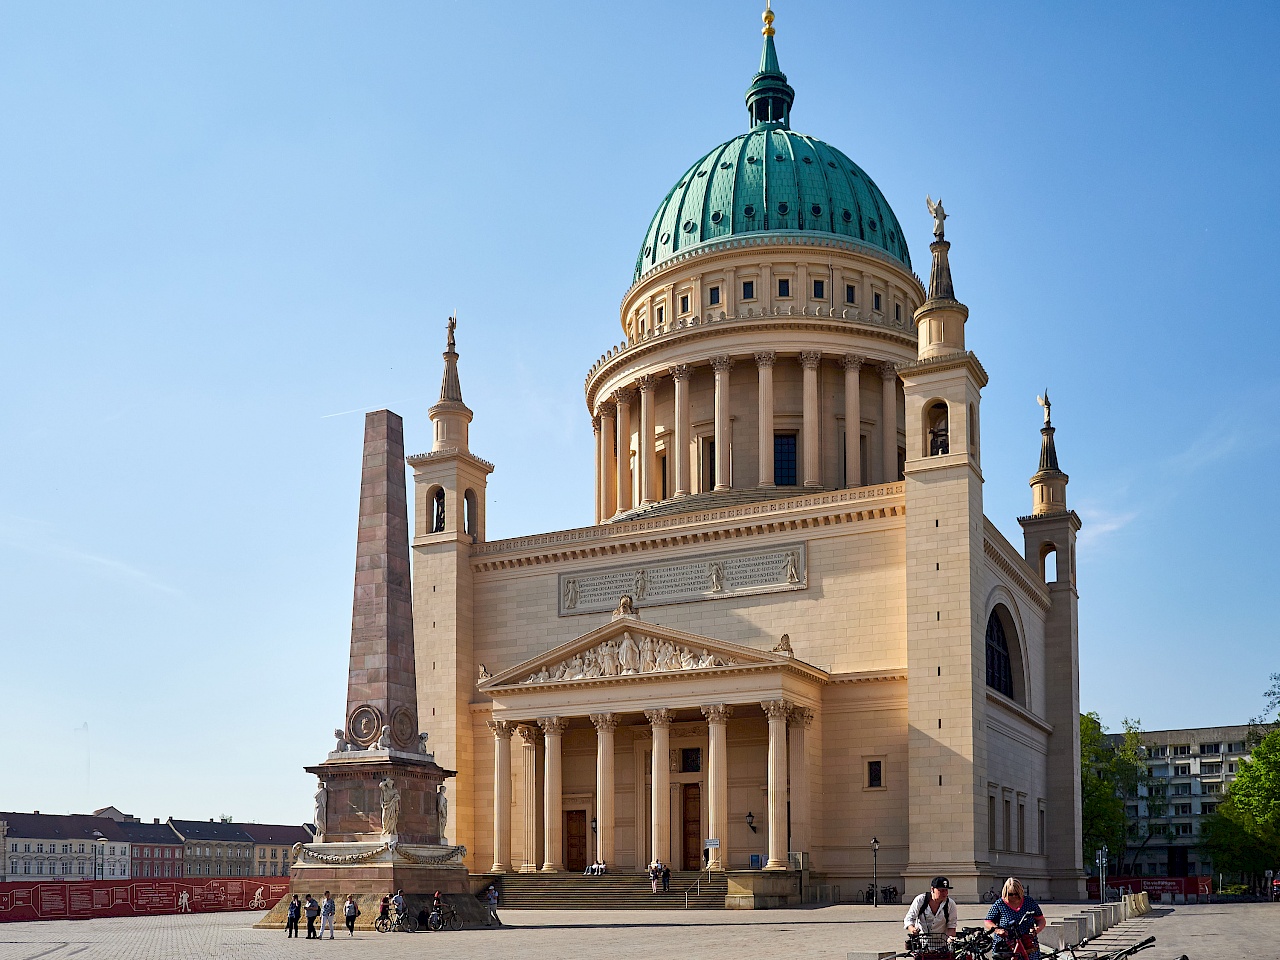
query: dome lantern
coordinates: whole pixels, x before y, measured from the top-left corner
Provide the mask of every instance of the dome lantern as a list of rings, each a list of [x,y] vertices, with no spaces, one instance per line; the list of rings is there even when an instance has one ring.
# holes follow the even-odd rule
[[[790,113],[795,94],[794,90],[787,82],[786,75],[781,72],[774,41],[774,15],[767,1],[763,19],[765,25],[762,30],[764,41],[759,69],[745,95],[745,99],[753,129],[763,126],[790,129]]]

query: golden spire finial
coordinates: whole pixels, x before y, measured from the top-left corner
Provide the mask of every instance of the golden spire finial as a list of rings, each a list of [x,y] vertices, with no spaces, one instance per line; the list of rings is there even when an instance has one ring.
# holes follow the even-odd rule
[[[766,0],[766,9],[762,15],[762,18],[765,25],[762,29],[763,36],[773,36],[775,31],[772,25],[774,20],[774,14],[771,9],[771,0]]]

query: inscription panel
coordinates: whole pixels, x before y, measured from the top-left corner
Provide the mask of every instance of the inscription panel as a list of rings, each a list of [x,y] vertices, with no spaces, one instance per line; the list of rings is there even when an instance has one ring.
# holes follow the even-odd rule
[[[631,596],[636,606],[654,606],[739,596],[807,589],[807,557],[805,543],[796,543],[762,550],[729,552],[697,556],[672,563],[640,564],[572,574],[561,574],[558,578],[558,614],[564,616],[614,611],[623,595]]]

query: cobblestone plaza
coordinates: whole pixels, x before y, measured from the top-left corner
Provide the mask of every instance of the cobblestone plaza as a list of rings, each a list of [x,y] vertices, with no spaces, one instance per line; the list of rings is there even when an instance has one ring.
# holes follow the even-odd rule
[[[0,960],[58,960],[78,955],[83,960],[166,960],[170,958],[287,958],[318,949],[357,958],[468,957],[477,960],[530,960],[534,958],[652,960],[657,942],[665,953],[677,951],[681,960],[709,957],[765,955],[844,960],[850,952],[901,949],[901,917],[905,907],[844,906],[771,912],[674,911],[666,912],[507,911],[504,928],[417,935],[358,933],[355,939],[311,944],[304,940],[287,940],[282,932],[252,929],[259,912],[8,924],[0,929]],[[1158,944],[1141,955],[1146,960],[1173,960],[1184,953],[1193,960],[1234,960],[1239,957],[1280,958],[1280,905],[1276,904],[1182,906],[1160,910],[1110,929],[1098,946],[1116,947],[1155,935]],[[977,925],[986,908],[979,905],[961,905],[961,925]],[[1075,906],[1052,904],[1044,908],[1049,919],[1075,913]]]

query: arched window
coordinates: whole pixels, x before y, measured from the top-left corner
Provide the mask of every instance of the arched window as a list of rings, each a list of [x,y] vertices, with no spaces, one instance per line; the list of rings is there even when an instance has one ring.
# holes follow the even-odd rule
[[[989,618],[986,630],[986,682],[988,686],[1010,698],[1014,698],[1013,673],[1009,648],[1003,623],[997,611],[993,610]]]
[[[1050,542],[1042,545],[1040,552],[1040,567],[1043,580],[1047,583],[1057,582],[1058,576],[1058,561],[1056,545]]]
[[[437,533],[444,532],[445,528],[445,491],[441,488],[436,489],[433,499],[431,533]]]
[[[945,455],[949,453],[949,420],[947,403],[940,400],[929,405],[925,415],[925,423],[927,448],[929,456]]]
[[[472,489],[466,489],[464,496],[464,503],[465,509],[464,513],[465,533],[475,539],[478,535],[478,516],[476,495]]]
[[[979,433],[978,414],[976,406],[971,403],[968,407],[968,439],[970,452],[976,455],[979,443]]]

